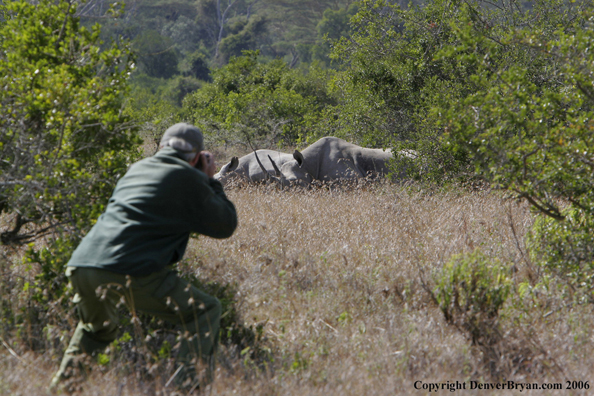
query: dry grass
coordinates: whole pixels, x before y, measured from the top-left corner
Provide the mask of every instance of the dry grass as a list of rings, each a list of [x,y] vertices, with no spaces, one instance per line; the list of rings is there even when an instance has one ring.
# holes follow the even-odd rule
[[[514,267],[514,284],[542,282],[544,276],[526,260],[523,241],[533,219],[526,207],[500,198],[496,193],[454,191],[429,193],[381,183],[350,188],[280,191],[270,187],[233,188],[228,192],[238,209],[240,225],[234,237],[221,241],[203,237],[192,241],[184,263],[202,279],[236,284],[238,309],[246,325],[264,324],[265,343],[274,358],[256,369],[256,363],[233,357],[223,349],[214,383],[206,389],[206,394],[225,395],[400,395],[429,393],[413,389],[414,382],[493,381],[479,350],[471,346],[465,335],[447,324],[429,293],[441,268],[452,254],[478,249]],[[555,382],[565,384],[565,380],[587,381],[593,373],[592,327],[594,323],[590,306],[565,306],[552,285],[549,289],[541,288],[522,299],[516,295],[508,302],[501,319],[503,333],[501,363],[507,380],[538,383]],[[0,395],[41,395],[61,357],[55,351],[42,354],[15,350],[13,356],[4,345],[0,354]],[[158,386],[146,386],[132,374],[121,374],[122,366],[103,372],[94,372],[84,387],[83,395],[119,395],[170,394]],[[456,394],[514,394],[518,392],[466,390]],[[576,391],[562,390],[548,394],[581,394]],[[547,394],[539,390],[531,394]]]

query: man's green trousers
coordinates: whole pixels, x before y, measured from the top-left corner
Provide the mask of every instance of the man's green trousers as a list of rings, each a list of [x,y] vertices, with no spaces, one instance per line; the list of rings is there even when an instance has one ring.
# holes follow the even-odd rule
[[[221,312],[221,305],[219,300],[201,291],[181,278],[172,270],[166,269],[144,277],[132,277],[100,269],[84,267],[68,267],[66,273],[75,291],[74,302],[78,309],[80,321],[66,351],[59,370],[52,382],[59,382],[81,352],[89,355],[102,350],[116,339],[118,327],[118,305],[123,301],[133,314],[144,313],[180,326],[184,336],[177,356],[178,363],[184,366],[181,374],[184,379],[195,373],[194,368],[199,357],[212,370],[214,363],[213,355],[217,346]]]

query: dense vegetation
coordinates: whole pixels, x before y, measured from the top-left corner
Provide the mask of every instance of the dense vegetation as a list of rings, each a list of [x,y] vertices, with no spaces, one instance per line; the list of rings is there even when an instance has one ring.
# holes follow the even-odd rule
[[[2,279],[0,291],[21,289],[30,297],[26,305],[2,304],[2,337],[26,344],[32,351],[47,351],[67,329],[72,316],[62,314],[68,295],[62,271],[73,247],[94,223],[120,174],[141,155],[138,134],[149,144],[169,124],[182,120],[201,125],[210,146],[242,146],[246,149],[305,144],[330,134],[362,145],[416,150],[417,159],[395,158],[395,167],[407,161],[409,176],[428,190],[484,185],[532,207],[534,223],[529,233],[518,235],[511,225],[522,260],[530,271],[525,279],[510,281],[519,262],[503,258],[495,247],[468,246],[441,259],[434,283],[419,282],[429,299],[440,309],[446,322],[461,330],[482,352],[487,374],[497,378],[507,372],[494,363],[500,356],[505,324],[500,323],[499,311],[536,291],[559,285],[558,297],[569,306],[592,303],[594,264],[594,154],[594,81],[593,76],[594,4],[590,1],[539,0],[531,2],[433,0],[405,5],[384,0],[296,2],[234,0],[164,1],[132,2],[124,7],[101,0],[84,3],[43,0],[34,6],[23,0],[0,4],[0,225],[2,274],[24,265],[33,277]],[[263,329],[238,326],[231,289],[214,287],[223,293],[230,315],[228,340],[263,365],[270,350],[258,345]],[[38,342],[43,332],[50,342]]]
[[[102,210],[113,189],[114,182],[139,155],[134,148],[138,143],[133,122],[122,111],[127,91],[127,80],[134,67],[126,45],[100,49],[99,25],[87,30],[74,16],[77,6],[64,2],[43,2],[37,6],[24,2],[9,2],[1,7],[3,19],[0,25],[0,70],[2,89],[0,93],[0,173],[0,212],[4,220],[0,236],[3,247],[28,247],[28,260],[43,267],[35,293],[38,302],[48,302],[61,296],[65,289],[63,270],[67,258],[83,232],[88,230]],[[39,240],[48,240],[46,245],[34,245]]]

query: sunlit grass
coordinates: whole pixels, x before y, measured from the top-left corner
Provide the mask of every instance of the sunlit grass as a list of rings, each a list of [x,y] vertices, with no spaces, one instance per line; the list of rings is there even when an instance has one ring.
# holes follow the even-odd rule
[[[191,241],[182,270],[222,284],[235,284],[237,307],[245,326],[263,325],[265,347],[270,348],[272,360],[255,362],[222,349],[215,381],[208,389],[214,394],[395,395],[415,394],[414,382],[494,381],[481,359],[481,351],[472,346],[467,336],[448,324],[430,294],[442,267],[453,254],[481,249],[488,257],[495,257],[513,269],[514,288],[523,283],[532,287],[544,281],[543,274],[529,262],[523,240],[534,220],[527,207],[488,191],[426,191],[383,183],[365,184],[348,188],[333,187],[302,191],[277,189],[271,186],[232,188],[227,193],[238,209],[240,225],[233,237],[221,241],[201,236]],[[549,288],[537,287],[520,298],[516,292],[500,315],[505,334],[501,367],[507,367],[507,379],[522,382],[557,382],[565,384],[565,380],[588,380],[593,370],[591,307],[566,305],[551,280]],[[0,394],[21,395],[41,394],[59,363],[59,352],[33,353],[23,346],[13,349],[14,355],[3,345],[0,364]],[[108,370],[94,370],[82,391],[86,395],[118,395],[172,394],[173,390],[164,389],[157,373],[152,384],[123,369],[124,361]],[[517,394],[503,391],[496,394]]]

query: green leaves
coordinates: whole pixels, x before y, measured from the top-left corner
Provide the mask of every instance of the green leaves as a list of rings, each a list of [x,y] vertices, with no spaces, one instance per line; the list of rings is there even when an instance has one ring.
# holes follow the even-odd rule
[[[532,257],[536,262],[540,263],[549,271],[565,280],[572,291],[582,291],[576,295],[578,301],[582,299],[590,303],[594,301],[594,297],[592,293],[594,289],[594,236],[592,232],[594,226],[592,217],[587,215],[579,209],[570,208],[562,211],[565,220],[561,222],[549,217],[542,216],[538,218],[533,227],[528,241]]]
[[[459,45],[452,31],[451,22],[459,20],[462,13],[458,4],[438,0],[419,6],[401,7],[381,0],[368,0],[360,2],[359,11],[351,20],[352,36],[340,40],[334,47],[333,57],[344,62],[345,66],[332,82],[333,91],[340,100],[333,110],[334,115],[322,129],[321,133],[339,136],[366,146],[394,147],[396,151],[402,149],[412,149],[419,153],[417,168],[407,168],[417,176],[436,181],[442,181],[445,177],[456,175],[466,165],[461,156],[457,156],[443,148],[439,138],[442,132],[442,112],[436,111],[441,102],[458,101],[462,94],[471,90],[473,85],[467,77],[472,71],[472,66],[457,58],[437,57],[438,53],[451,45]]]
[[[134,149],[138,143],[133,126],[122,111],[130,73],[134,66],[127,46],[104,46],[99,40],[99,27],[83,28],[75,16],[76,6],[73,2],[42,0],[35,4],[25,1],[4,1],[0,7],[3,17],[0,26],[0,214],[4,220],[0,230],[0,245],[25,245],[23,261],[27,268],[34,268],[35,279],[28,291],[30,302],[26,309],[28,321],[41,321],[35,325],[25,321],[22,334],[30,334],[30,327],[43,328],[42,321],[54,322],[57,318],[38,314],[68,302],[69,293],[64,268],[77,244],[102,212],[116,182],[138,155]]]
[[[136,142],[132,129],[121,111],[128,77],[133,65],[128,49],[113,46],[101,51],[98,25],[89,30],[81,26],[75,15],[76,5],[66,2],[41,1],[36,6],[24,1],[13,1],[1,5],[5,18],[0,26],[0,141],[2,148],[0,155],[0,208],[14,220],[7,228],[1,230],[3,244],[17,244],[29,242],[51,231],[76,230],[77,234],[89,228],[111,192],[116,180],[135,156],[130,150]]]
[[[470,76],[475,85],[475,92],[469,92],[459,102],[441,103],[440,110],[445,115],[446,132],[444,139],[453,151],[468,153],[477,174],[495,186],[511,192],[518,198],[527,200],[541,216],[534,225],[531,247],[534,260],[560,276],[574,288],[588,291],[588,299],[592,301],[590,281],[594,257],[591,247],[594,212],[592,193],[594,186],[594,121],[594,105],[592,65],[594,58],[590,50],[594,44],[593,20],[594,10],[583,2],[574,7],[555,1],[539,1],[532,13],[515,14],[517,26],[501,26],[494,38],[491,32],[476,30],[468,17],[452,25],[459,44],[444,49],[439,55],[468,63],[477,71]]]
[[[580,89],[580,81],[588,80],[587,63],[593,61],[584,49],[593,43],[591,29],[580,26],[587,20],[585,13],[580,15],[572,24],[560,24],[568,30],[552,32],[550,36],[537,38],[528,30],[511,28],[501,34],[500,41],[506,45],[497,44],[463,24],[455,31],[464,45],[443,52],[440,56],[457,56],[459,60],[469,61],[469,53],[482,54],[474,58],[477,72],[473,77],[478,89],[459,102],[446,105],[448,132],[444,139],[467,151],[475,164],[477,173],[502,188],[512,190],[520,197],[526,199],[541,212],[556,219],[563,219],[558,199],[567,200],[581,207],[591,207],[588,191],[592,189],[590,148],[594,142],[592,118],[592,103],[587,96],[588,88]]]
[[[447,321],[468,333],[474,345],[489,344],[497,341],[496,336],[498,315],[500,310],[510,294],[511,290],[511,282],[507,276],[505,267],[499,262],[489,258],[479,250],[473,251],[475,252],[453,256],[444,268],[438,280],[434,293],[436,299]]]
[[[276,60],[266,64],[261,64],[257,62],[258,52],[245,51],[242,57],[232,58],[228,65],[213,72],[213,81],[187,97],[184,101],[184,111],[192,122],[201,125],[211,138],[229,143],[239,142],[264,147],[283,141],[289,143],[305,135],[311,122],[319,117],[319,110],[329,99],[325,89],[325,77],[319,75],[320,71],[312,69],[311,78],[291,69],[281,60]]]

